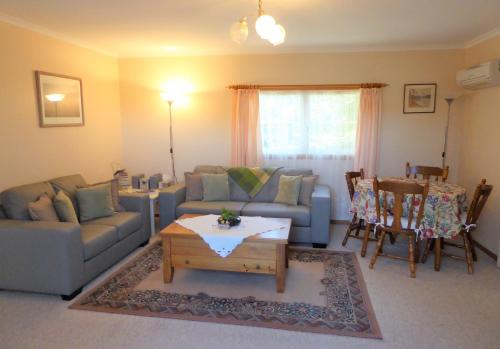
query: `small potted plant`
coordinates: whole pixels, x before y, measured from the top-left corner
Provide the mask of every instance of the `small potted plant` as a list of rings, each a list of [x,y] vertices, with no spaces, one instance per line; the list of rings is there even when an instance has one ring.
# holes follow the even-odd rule
[[[228,228],[239,225],[241,222],[241,218],[236,215],[228,210],[224,208],[223,207],[221,214],[218,218],[217,221],[220,227]]]

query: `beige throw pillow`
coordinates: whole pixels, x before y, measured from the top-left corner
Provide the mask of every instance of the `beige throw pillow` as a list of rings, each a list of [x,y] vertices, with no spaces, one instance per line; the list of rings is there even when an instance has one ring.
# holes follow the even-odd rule
[[[185,172],[186,197],[186,201],[199,201],[203,200],[203,186],[202,177],[201,173],[197,173]]]
[[[67,194],[63,190],[59,190],[57,194],[54,199],[54,206],[56,210],[60,220],[64,222],[79,223],[77,215],[72,201]]]
[[[52,201],[47,194],[42,194],[37,201],[28,203],[28,210],[31,217],[33,221],[59,221],[59,219],[53,204]]]
[[[278,192],[274,200],[275,203],[279,203],[296,206],[298,202],[302,180],[302,176],[291,176],[281,175],[279,181]]]
[[[314,188],[318,177],[317,175],[312,175],[310,176],[304,176],[302,179],[299,197],[298,204],[300,205],[311,206],[312,202],[312,193],[314,192]]]

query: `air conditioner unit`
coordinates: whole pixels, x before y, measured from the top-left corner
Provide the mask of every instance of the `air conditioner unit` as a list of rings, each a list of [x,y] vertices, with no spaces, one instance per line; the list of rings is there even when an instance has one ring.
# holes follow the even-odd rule
[[[476,65],[458,72],[456,77],[456,81],[458,85],[464,88],[473,89],[485,88],[500,85],[500,58],[492,61],[487,62]]]

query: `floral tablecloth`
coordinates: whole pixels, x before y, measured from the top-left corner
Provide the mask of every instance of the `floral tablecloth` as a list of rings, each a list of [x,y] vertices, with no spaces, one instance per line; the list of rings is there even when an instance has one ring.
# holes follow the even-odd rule
[[[429,192],[424,209],[424,217],[420,228],[422,238],[435,238],[439,237],[452,238],[459,234],[462,226],[462,222],[461,217],[467,213],[467,205],[466,192],[465,188],[454,184],[430,181]],[[357,213],[358,217],[365,219],[366,222],[373,224],[377,222],[377,218],[375,200],[375,195],[373,189],[373,179],[359,180],[356,186],[354,196],[351,205],[351,213]],[[407,182],[416,182],[420,184],[425,184],[425,181],[412,179],[391,177],[392,178],[384,178],[379,180],[395,180]],[[411,202],[411,196],[405,197],[404,214],[406,215]],[[393,205],[394,197],[388,195],[388,199],[389,205]],[[418,205],[421,199],[417,195],[415,204]]]

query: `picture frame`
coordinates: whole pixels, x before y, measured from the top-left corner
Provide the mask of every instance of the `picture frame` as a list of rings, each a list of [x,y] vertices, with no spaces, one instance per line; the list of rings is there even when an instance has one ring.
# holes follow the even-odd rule
[[[436,101],[437,83],[420,83],[418,84],[404,84],[403,114],[428,113],[435,113]]]
[[[84,126],[84,116],[82,86],[82,79],[75,77],[39,71],[35,71],[35,75],[39,116],[39,123],[40,127],[57,127],[80,126]]]

